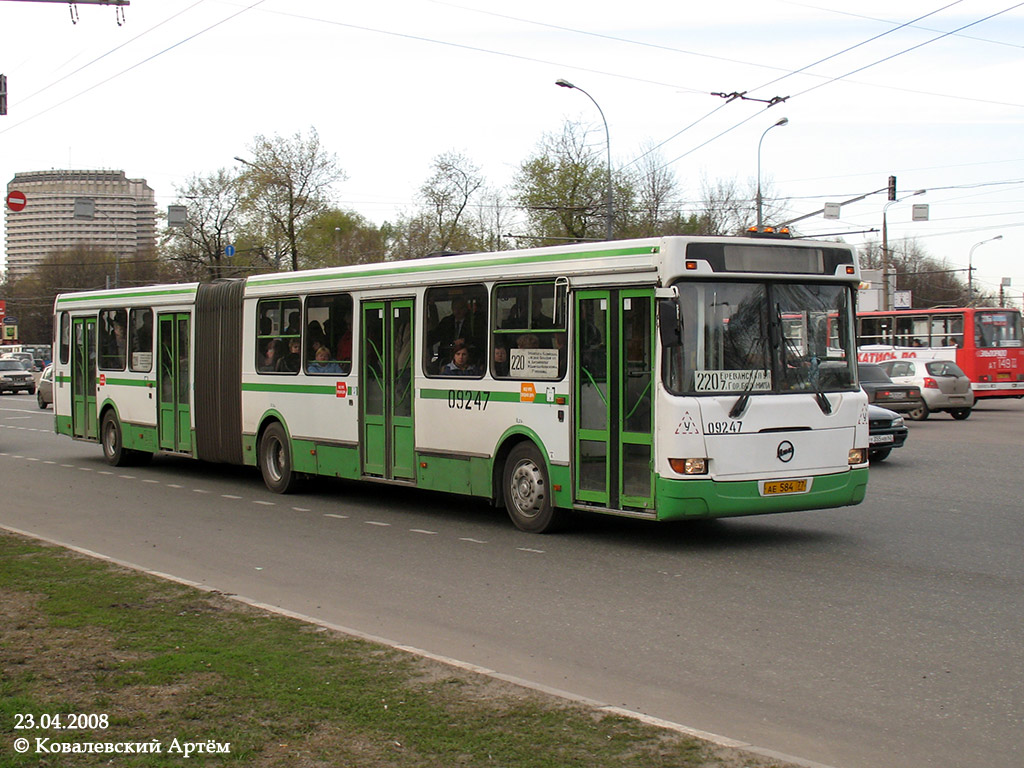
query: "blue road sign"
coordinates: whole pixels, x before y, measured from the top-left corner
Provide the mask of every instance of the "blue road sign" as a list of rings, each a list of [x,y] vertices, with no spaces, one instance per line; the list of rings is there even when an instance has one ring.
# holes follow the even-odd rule
[[[236,251],[235,247],[232,245],[227,245],[224,250],[226,256],[231,257],[235,255]]]

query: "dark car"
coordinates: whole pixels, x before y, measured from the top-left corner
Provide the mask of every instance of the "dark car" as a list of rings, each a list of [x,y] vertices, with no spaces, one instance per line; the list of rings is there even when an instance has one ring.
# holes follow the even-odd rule
[[[22,361],[11,358],[6,359],[0,359],[0,392],[23,390],[29,394],[35,394],[35,380],[33,374],[24,367]]]
[[[922,408],[924,404],[924,399],[918,386],[905,384],[895,384],[879,365],[868,363],[858,363],[858,374],[861,386],[868,396],[869,403],[881,406],[900,413],[907,413]]]
[[[893,448],[901,447],[906,441],[908,434],[908,430],[901,415],[891,410],[873,405],[869,405],[869,459],[873,462],[879,462],[885,460],[890,454]]]

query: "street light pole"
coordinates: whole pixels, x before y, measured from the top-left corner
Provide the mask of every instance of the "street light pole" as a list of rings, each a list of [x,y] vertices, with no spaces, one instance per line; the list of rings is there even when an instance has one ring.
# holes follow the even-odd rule
[[[758,143],[757,156],[757,180],[756,201],[757,231],[761,232],[763,223],[762,212],[761,166],[761,148],[765,135],[771,130],[776,127],[781,127],[788,124],[788,118],[783,117],[763,132]]]
[[[556,85],[566,88],[578,90],[586,95],[592,102],[598,110],[604,124],[606,136],[607,161],[606,170],[606,217],[607,221],[606,232],[606,240],[613,240],[613,221],[614,223],[612,177],[610,143],[610,135],[607,121],[601,107],[588,92],[564,79],[557,79]]]
[[[1003,235],[998,235],[994,237],[984,240],[973,245],[969,251],[968,268],[968,306],[974,306],[973,276],[973,253],[976,248],[984,244],[1002,239]]]

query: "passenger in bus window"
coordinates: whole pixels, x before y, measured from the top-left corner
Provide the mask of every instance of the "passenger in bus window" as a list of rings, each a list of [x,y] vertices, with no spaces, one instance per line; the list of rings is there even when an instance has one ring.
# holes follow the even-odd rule
[[[457,342],[452,353],[452,359],[442,370],[442,375],[450,376],[453,375],[467,375],[474,376],[479,375],[479,370],[470,363],[470,350],[468,345],[463,342]]]
[[[496,377],[504,378],[509,376],[509,363],[508,350],[504,342],[496,341],[493,354],[494,370],[493,375]]]
[[[352,354],[352,334],[351,327],[343,320],[340,321],[340,332],[336,348],[336,353],[335,357],[339,360],[346,361],[351,360]]]
[[[287,373],[295,373],[300,370],[301,362],[301,341],[297,338],[291,338],[288,343],[287,353],[281,359],[277,365],[277,371]]]
[[[330,361],[330,350],[325,346],[320,346],[316,351],[315,361],[311,363],[307,366],[307,373],[343,374],[343,370],[337,361]]]
[[[298,336],[300,333],[300,313],[297,311],[293,311],[288,316],[288,324],[283,335],[288,336]]]
[[[284,342],[280,339],[272,339],[267,347],[266,352],[261,361],[259,368],[260,372],[276,372],[279,363],[285,355],[285,347]]]

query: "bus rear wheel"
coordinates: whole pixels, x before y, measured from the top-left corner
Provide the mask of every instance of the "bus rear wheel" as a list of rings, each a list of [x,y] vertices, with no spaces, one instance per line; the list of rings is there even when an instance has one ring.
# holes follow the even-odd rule
[[[293,468],[290,444],[284,427],[280,423],[276,422],[267,427],[260,441],[259,448],[259,465],[265,484],[269,490],[275,493],[284,494],[291,492],[297,487],[299,478]]]
[[[533,443],[523,442],[514,447],[506,459],[503,476],[503,492],[506,509],[513,523],[521,530],[532,533],[543,533],[555,530],[564,522],[564,512],[554,507],[545,462]]]

